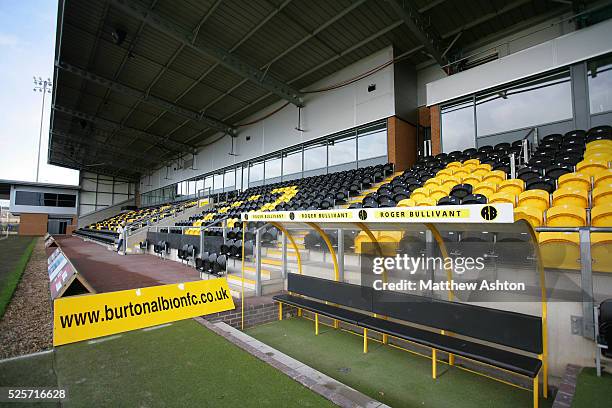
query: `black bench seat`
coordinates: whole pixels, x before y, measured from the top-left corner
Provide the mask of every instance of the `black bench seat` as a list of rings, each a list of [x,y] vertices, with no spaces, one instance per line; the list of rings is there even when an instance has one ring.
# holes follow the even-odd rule
[[[341,320],[353,324],[357,325],[359,321],[369,318],[369,315],[334,306],[304,298],[286,294],[273,296],[273,299],[279,302],[307,310],[316,313],[335,319]]]
[[[378,318],[370,317],[357,323],[360,326],[378,332],[453,354],[494,366],[533,378],[538,374],[542,363],[539,359],[473,342],[459,338],[440,334],[430,331]]]

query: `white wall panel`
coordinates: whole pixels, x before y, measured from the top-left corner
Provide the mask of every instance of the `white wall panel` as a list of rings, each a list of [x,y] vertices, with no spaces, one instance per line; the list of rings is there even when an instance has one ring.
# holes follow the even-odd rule
[[[148,176],[142,177],[140,186],[143,193],[221,168],[311,140],[394,115],[395,111],[393,81],[393,66],[388,66],[371,76],[339,89],[320,93],[307,94],[305,98],[305,106],[302,110],[302,132],[296,131],[298,111],[292,104],[261,122],[239,129],[234,148],[238,156],[230,156],[231,140],[227,137],[201,149],[196,159],[197,171],[185,170],[171,171],[170,181],[165,179],[166,169],[163,168],[153,173],[150,184]],[[388,47],[312,85],[309,89],[321,88],[353,77],[389,61],[394,57],[392,47]],[[279,102],[244,120],[246,122],[259,118],[276,109],[285,102]],[[367,93],[368,84],[376,83],[376,91]],[[246,141],[248,135],[250,140]]]
[[[436,104],[469,94],[561,67],[612,51],[612,20],[607,20],[596,25],[558,37],[466,71],[428,83],[426,87],[428,106]]]

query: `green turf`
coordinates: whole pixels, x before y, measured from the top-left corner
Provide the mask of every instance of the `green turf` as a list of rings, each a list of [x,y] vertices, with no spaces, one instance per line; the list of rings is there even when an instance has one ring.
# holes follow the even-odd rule
[[[0,319],[3,316],[29,260],[37,240],[30,237],[9,236],[9,237],[0,241],[0,275]]]
[[[392,407],[441,407],[468,408],[480,407],[511,408],[532,406],[532,393],[477,375],[441,364],[438,365],[439,378],[434,381],[431,377],[431,360],[423,357],[374,342],[370,342],[369,353],[363,354],[363,338],[346,332],[322,326],[320,336],[315,336],[313,322],[300,318],[295,318],[258,326],[247,331],[249,335],[346,384]],[[540,398],[540,407],[549,407],[552,403],[551,399],[545,400]]]
[[[26,358],[0,362],[0,387],[26,387],[57,388],[57,380],[53,370],[53,353],[45,353]],[[12,403],[8,403],[4,404],[0,402],[0,407],[14,408],[23,407],[57,407],[57,403],[53,402],[23,403],[24,404]]]
[[[332,403],[304,387],[270,366],[240,349],[191,319],[174,323],[170,326],[148,331],[139,330],[123,334],[119,337],[92,344],[85,342],[59,347],[55,352],[55,363],[58,385],[68,389],[69,399],[63,407],[187,407],[191,406],[210,407],[275,407],[284,406],[307,407],[331,407]],[[48,372],[45,366],[36,367],[26,360],[19,360],[4,366],[0,363],[1,376],[0,387],[6,382],[23,386],[31,384],[28,372],[38,376]]]
[[[580,373],[577,380],[576,390],[572,404],[573,408],[605,408],[612,406],[612,375],[608,373],[603,372],[601,377],[597,377],[595,368],[585,368]]]

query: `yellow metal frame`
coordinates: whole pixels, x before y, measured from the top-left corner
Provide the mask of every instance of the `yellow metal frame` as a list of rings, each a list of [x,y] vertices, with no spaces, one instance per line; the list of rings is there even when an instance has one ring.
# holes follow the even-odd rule
[[[243,242],[241,253],[242,258],[241,263],[241,275],[242,279],[241,284],[241,330],[244,330],[244,281],[245,259],[245,235],[247,226],[247,222],[245,220],[242,224],[242,244]]]

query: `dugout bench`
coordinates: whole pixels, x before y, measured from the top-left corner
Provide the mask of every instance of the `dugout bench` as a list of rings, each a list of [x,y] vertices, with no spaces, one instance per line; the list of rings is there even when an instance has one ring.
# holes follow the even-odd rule
[[[298,309],[298,317],[303,309],[314,314],[315,334],[319,331],[319,315],[333,319],[335,328],[342,322],[352,325],[363,333],[364,352],[368,352],[369,331],[381,334],[384,345],[390,337],[431,348],[432,352],[432,378],[437,377],[437,352],[448,353],[448,364],[453,366],[455,356],[529,379],[533,385],[533,406],[538,407],[541,374],[543,396],[547,398],[548,384],[547,377],[546,300],[545,277],[539,254],[533,229],[524,221],[515,222],[511,205],[496,204],[466,206],[387,209],[353,209],[343,210],[246,213],[242,215],[243,228],[252,222],[265,221],[281,230],[297,255],[297,273],[285,273],[288,293],[274,296],[279,305],[279,318],[282,319],[282,307],[287,304]],[[530,279],[534,291],[529,299],[532,304],[541,306],[541,316],[536,316],[533,310],[518,312],[491,308],[458,301],[452,291],[448,291],[448,300],[442,300],[440,293],[436,296],[374,289],[370,286],[346,283],[347,280],[357,283],[354,272],[350,279],[345,278],[344,257],[348,251],[339,240],[337,246],[331,243],[327,231],[338,230],[338,237],[347,229],[358,229],[362,240],[369,241],[374,254],[389,256],[389,247],[381,246],[388,235],[393,240],[429,236],[442,257],[448,257],[453,244],[452,237],[459,232],[467,243],[475,233],[478,241],[486,234],[495,235],[499,241],[516,241],[521,250],[506,253],[497,252],[496,258],[504,264],[506,273],[514,274],[516,269],[513,263],[517,253],[525,253],[527,246],[535,251],[530,264],[522,273]],[[320,274],[302,273],[307,268],[312,271],[314,266],[300,259],[300,249],[293,240],[307,231],[316,231],[325,242],[333,268],[333,278],[323,279]],[[440,272],[449,280],[458,278],[451,269],[444,267]],[[351,256],[362,254],[364,247],[356,244]]]

